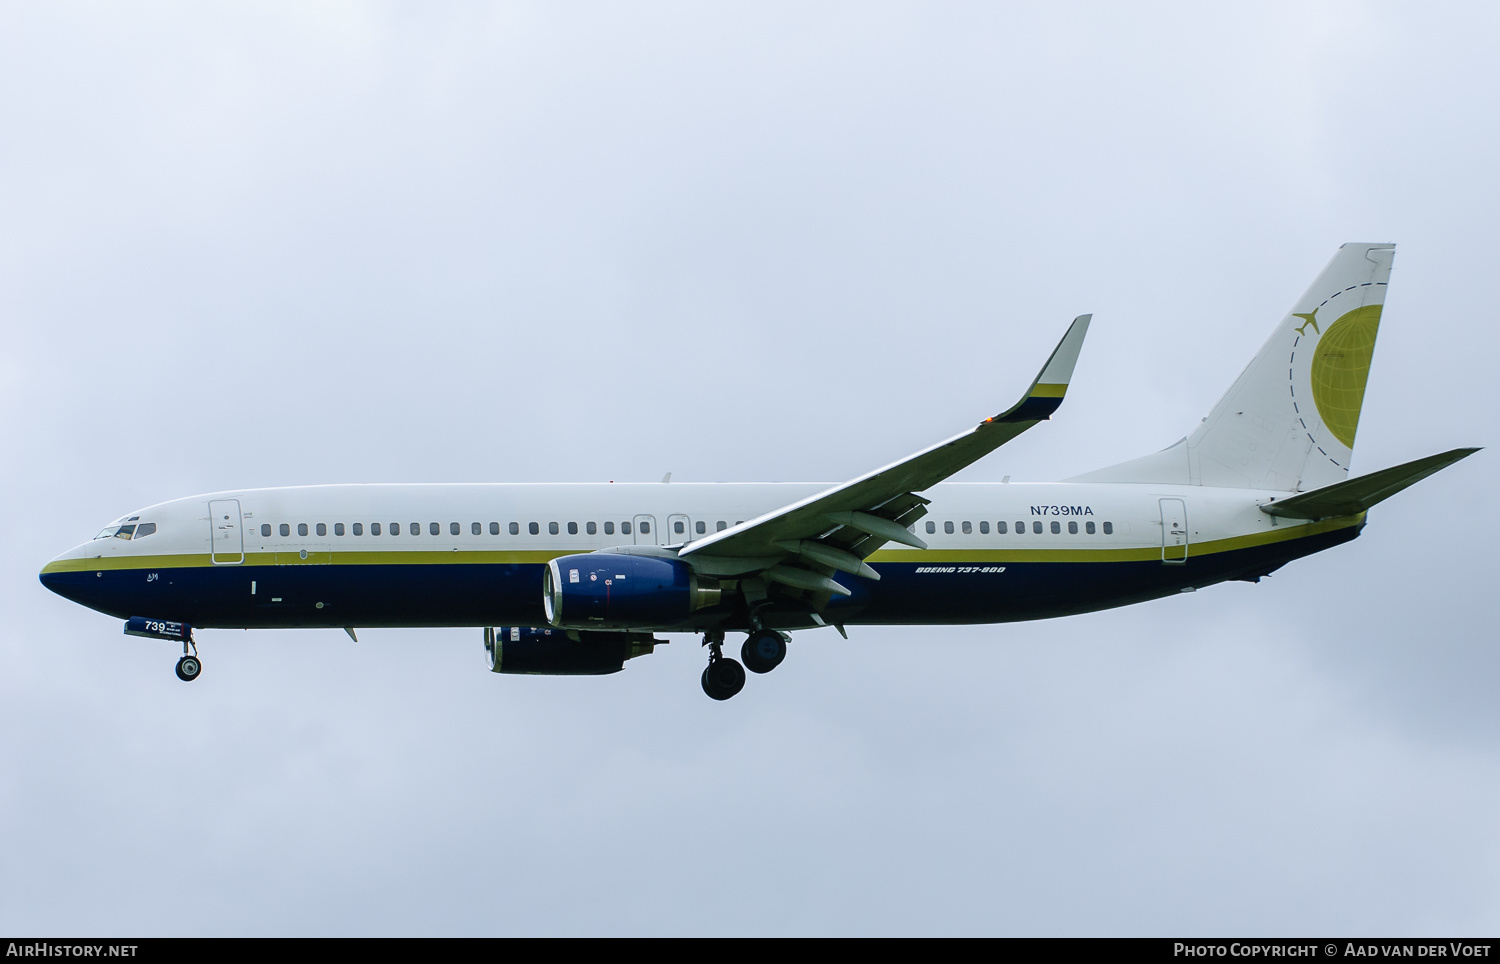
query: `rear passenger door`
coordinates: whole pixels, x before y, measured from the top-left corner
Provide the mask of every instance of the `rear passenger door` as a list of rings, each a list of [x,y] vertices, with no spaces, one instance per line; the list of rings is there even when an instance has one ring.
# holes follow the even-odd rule
[[[1162,560],[1164,564],[1185,564],[1188,558],[1189,540],[1186,519],[1185,504],[1182,499],[1164,498],[1159,500],[1162,529]]]

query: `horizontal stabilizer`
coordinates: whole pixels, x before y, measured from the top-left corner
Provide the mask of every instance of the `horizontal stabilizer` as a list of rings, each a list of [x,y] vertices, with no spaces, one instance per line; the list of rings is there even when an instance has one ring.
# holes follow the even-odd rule
[[[1275,516],[1314,520],[1360,513],[1411,485],[1476,452],[1479,448],[1461,448],[1431,456],[1262,505],[1262,511]]]

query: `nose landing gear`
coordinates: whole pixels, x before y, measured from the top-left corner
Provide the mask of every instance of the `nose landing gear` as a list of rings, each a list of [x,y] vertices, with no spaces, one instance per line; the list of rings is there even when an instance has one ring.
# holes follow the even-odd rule
[[[201,662],[196,652],[196,648],[190,639],[186,639],[183,646],[184,651],[182,656],[176,664],[176,674],[179,679],[186,682],[190,682],[198,678],[201,672]],[[190,645],[192,649],[192,655],[188,652]]]

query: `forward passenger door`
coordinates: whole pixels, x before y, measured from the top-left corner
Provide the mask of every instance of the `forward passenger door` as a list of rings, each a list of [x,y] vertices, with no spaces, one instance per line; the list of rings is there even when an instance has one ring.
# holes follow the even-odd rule
[[[209,519],[211,527],[211,563],[216,564],[238,564],[244,562],[243,540],[240,507],[238,500],[222,500],[209,502]]]

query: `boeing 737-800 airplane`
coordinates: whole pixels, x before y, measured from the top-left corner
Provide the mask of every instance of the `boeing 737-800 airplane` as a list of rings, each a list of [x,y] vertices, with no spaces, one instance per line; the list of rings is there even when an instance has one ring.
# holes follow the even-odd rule
[[[701,633],[710,650],[702,688],[714,699],[728,699],[744,687],[744,668],[767,673],[784,659],[790,631],[864,624],[990,623],[1058,616],[1129,604],[1232,580],[1255,581],[1292,560],[1354,539],[1379,501],[1477,450],[1463,448],[1352,479],[1348,470],[1395,247],[1387,244],[1345,244],[1194,433],[1161,452],[1061,482],[1044,484],[942,484],[944,480],[1050,416],[1063,401],[1091,316],[1077,317],[1020,402],[951,439],[840,485],[762,484],[575,484],[331,485],[222,492],[171,501],[132,512],[45,566],[40,577],[47,589],[126,622],[125,633],[181,641],[178,677],[191,681],[200,673],[193,628],[325,628],[482,626],[489,665],[495,673],[608,674],[657,645],[656,632]],[[721,652],[727,633],[746,633],[739,662]]]

